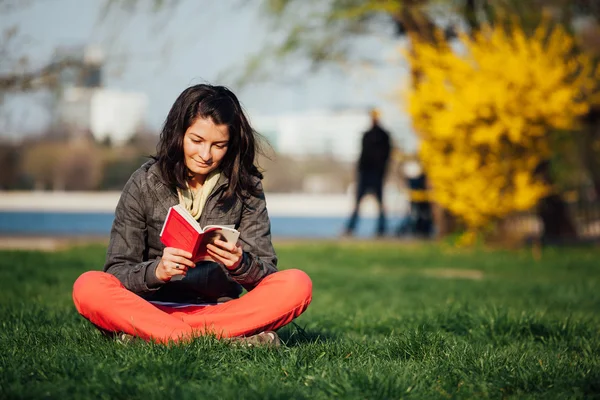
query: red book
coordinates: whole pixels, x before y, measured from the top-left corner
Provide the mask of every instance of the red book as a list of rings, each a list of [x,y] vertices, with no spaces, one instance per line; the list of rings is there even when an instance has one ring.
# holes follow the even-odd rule
[[[167,247],[172,247],[187,251],[193,255],[191,259],[195,262],[206,260],[214,261],[207,253],[206,245],[213,242],[217,239],[232,243],[236,243],[239,237],[239,232],[233,226],[221,225],[209,225],[203,228],[198,223],[184,207],[179,204],[170,208],[168,212],[160,234],[161,242]]]

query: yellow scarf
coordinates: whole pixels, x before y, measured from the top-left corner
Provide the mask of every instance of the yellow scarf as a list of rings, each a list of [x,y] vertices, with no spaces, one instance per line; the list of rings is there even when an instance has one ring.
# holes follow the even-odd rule
[[[192,190],[188,185],[186,189],[177,188],[179,203],[186,208],[195,219],[198,220],[202,212],[207,199],[214,188],[220,176],[220,170],[214,170],[206,178],[204,183],[201,188],[197,191]]]

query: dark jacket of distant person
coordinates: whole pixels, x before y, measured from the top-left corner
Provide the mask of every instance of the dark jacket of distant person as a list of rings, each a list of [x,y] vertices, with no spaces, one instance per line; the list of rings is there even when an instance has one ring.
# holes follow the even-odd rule
[[[203,227],[210,224],[233,225],[239,230],[244,252],[244,258],[236,270],[225,272],[219,264],[212,262],[201,262],[191,269],[183,280],[164,282],[157,278],[155,271],[165,246],[160,242],[160,233],[169,208],[179,203],[175,189],[169,187],[162,177],[155,161],[151,160],[138,169],[131,177],[125,186],[115,212],[115,218],[112,228],[104,271],[115,275],[127,289],[148,300],[182,301],[198,303],[217,302],[239,297],[243,287],[250,290],[265,277],[277,271],[277,258],[271,242],[270,223],[260,180],[255,178],[260,194],[242,200],[237,198],[226,203],[220,201],[227,185],[227,178],[222,174],[208,198],[198,223]]]
[[[359,172],[377,173],[382,176],[385,175],[391,148],[389,133],[376,122],[375,122],[371,128],[364,133],[362,141],[362,149],[358,164],[358,168]]]

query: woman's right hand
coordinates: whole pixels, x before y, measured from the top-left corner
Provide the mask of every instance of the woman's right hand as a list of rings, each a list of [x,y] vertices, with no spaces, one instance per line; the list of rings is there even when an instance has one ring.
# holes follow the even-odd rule
[[[186,251],[171,247],[165,247],[162,257],[156,269],[156,274],[157,278],[165,282],[170,281],[173,276],[180,275],[185,276],[188,268],[195,268],[195,263],[191,260],[192,254]]]

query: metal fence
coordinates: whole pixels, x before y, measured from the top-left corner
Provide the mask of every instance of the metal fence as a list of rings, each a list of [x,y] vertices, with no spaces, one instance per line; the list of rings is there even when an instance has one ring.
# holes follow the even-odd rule
[[[580,200],[568,202],[568,210],[577,233],[578,237],[585,240],[600,240],[600,201]],[[543,224],[541,220],[534,210],[512,214],[503,221],[502,226],[503,232],[512,236],[536,239],[541,237],[543,233]]]

